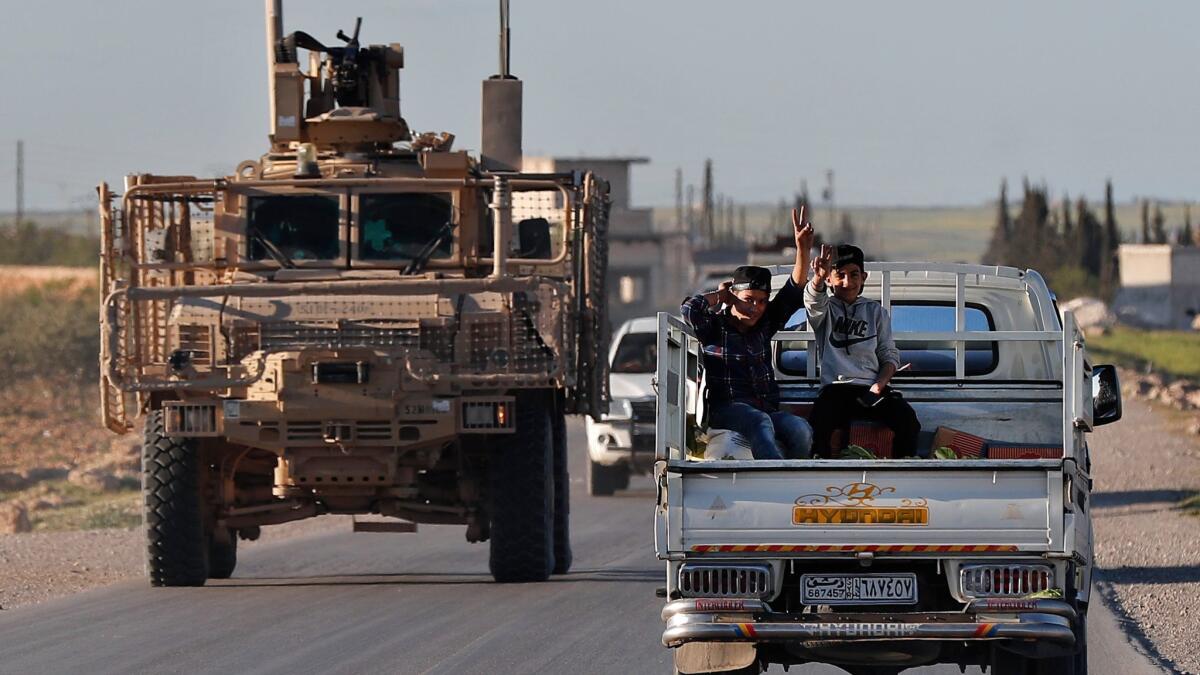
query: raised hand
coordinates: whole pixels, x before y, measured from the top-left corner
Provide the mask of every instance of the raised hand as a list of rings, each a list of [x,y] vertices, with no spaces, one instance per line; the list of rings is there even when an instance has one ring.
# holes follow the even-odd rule
[[[732,280],[726,280],[721,283],[718,289],[718,302],[728,304],[733,304],[737,299],[731,289],[733,284]]]
[[[811,223],[806,218],[806,207],[802,206],[798,209],[792,208],[792,221],[794,229],[794,236],[797,249],[806,250],[811,249],[815,234]]]
[[[834,247],[829,244],[822,244],[819,256],[814,258],[811,263],[815,279],[819,282],[823,284],[830,274],[832,269],[832,261],[834,254]]]

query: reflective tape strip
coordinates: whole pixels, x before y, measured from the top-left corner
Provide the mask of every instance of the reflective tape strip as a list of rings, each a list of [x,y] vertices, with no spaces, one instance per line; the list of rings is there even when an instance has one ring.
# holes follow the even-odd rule
[[[979,625],[975,632],[975,637],[980,638],[991,637],[997,632],[998,624],[992,623],[985,623]]]
[[[981,552],[1012,552],[1019,551],[1019,547],[1014,545],[861,545],[853,546],[764,544],[762,545],[692,545],[691,550],[698,553],[733,553],[750,552],[754,553],[775,552],[824,552],[843,553],[866,552],[893,553],[927,552],[948,553]]]

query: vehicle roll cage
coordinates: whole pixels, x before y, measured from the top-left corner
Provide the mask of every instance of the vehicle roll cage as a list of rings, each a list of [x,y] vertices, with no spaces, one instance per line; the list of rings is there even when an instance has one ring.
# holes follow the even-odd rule
[[[968,342],[1036,342],[1054,346],[1052,350],[1044,350],[1045,373],[1061,373],[1065,448],[1072,447],[1071,439],[1076,434],[1091,427],[1091,396],[1080,383],[1080,374],[1090,376],[1092,366],[1083,359],[1083,338],[1072,313],[1064,311],[1061,322],[1054,306],[1042,299],[1053,298],[1042,276],[1034,270],[1022,270],[1012,267],[943,263],[867,262],[868,286],[880,288],[880,301],[885,309],[891,310],[894,285],[901,281],[906,285],[954,288],[955,329],[951,331],[900,331],[892,333],[896,342],[946,342],[954,344],[955,354],[954,376],[948,382],[962,384],[986,380],[968,375],[966,371],[966,347]],[[689,371],[688,360],[700,360],[699,343],[692,329],[680,318],[666,312],[659,312],[658,367],[655,377],[660,409],[657,419],[656,457],[660,460],[683,460],[690,415],[694,420],[700,393],[700,368]],[[974,331],[965,328],[966,291],[968,287],[1025,290],[1034,312],[1036,330]],[[773,341],[807,341],[806,377],[813,381],[817,378],[816,335],[812,330],[776,332]],[[767,267],[776,278],[791,274],[791,266],[778,265]],[[889,466],[897,465],[903,460],[893,460]],[[1054,351],[1060,361],[1055,364]]]

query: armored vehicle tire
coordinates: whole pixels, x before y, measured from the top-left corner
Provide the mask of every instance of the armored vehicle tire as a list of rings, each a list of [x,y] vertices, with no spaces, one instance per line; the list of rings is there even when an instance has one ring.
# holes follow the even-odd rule
[[[553,401],[541,392],[530,392],[517,395],[513,434],[498,437],[489,461],[490,529],[490,552],[489,569],[497,582],[533,582],[546,580],[554,569],[554,446],[551,416]]]
[[[628,474],[629,470],[625,464],[620,463],[609,466],[597,463],[589,459],[587,477],[588,481],[589,495],[596,496],[611,496],[618,490],[628,486],[629,478]]]
[[[206,540],[204,533],[199,484],[197,451],[191,441],[166,437],[162,410],[154,410],[147,415],[145,422],[142,461],[142,484],[144,518],[147,541],[147,569],[151,586],[202,586],[208,578]]]
[[[236,566],[237,560],[237,534],[230,531],[227,543],[221,543],[214,537],[209,537],[208,554],[208,577],[212,579],[226,579],[230,578]]]
[[[553,574],[566,574],[570,569],[573,559],[570,541],[569,514],[570,510],[570,484],[568,466],[568,446],[565,415],[561,412],[562,406],[558,406],[551,416],[553,439],[554,486],[554,551],[555,561]]]

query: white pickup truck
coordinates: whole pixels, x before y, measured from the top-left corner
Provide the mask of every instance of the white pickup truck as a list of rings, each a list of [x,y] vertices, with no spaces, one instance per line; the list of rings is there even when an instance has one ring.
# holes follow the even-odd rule
[[[879,459],[753,460],[705,442],[727,435],[704,428],[702,385],[697,367],[699,346],[688,326],[675,316],[659,313],[656,433],[656,554],[667,563],[664,645],[673,649],[677,673],[758,673],[772,664],[831,663],[854,673],[896,673],[910,666],[938,663],[991,667],[993,673],[1087,673],[1086,620],[1093,560],[1087,431],[1121,418],[1120,390],[1114,367],[1091,365],[1072,314],[1060,316],[1043,278],[1036,271],[978,265],[869,263],[866,293],[889,309],[902,362],[913,364],[892,380],[923,423],[918,459],[890,459],[889,431],[856,422],[840,434],[843,443],[865,446]],[[774,340],[774,359],[784,408],[805,416],[819,388],[815,342],[801,310]],[[777,289],[789,269],[775,268]]]

